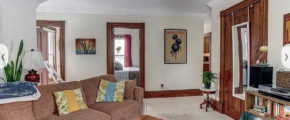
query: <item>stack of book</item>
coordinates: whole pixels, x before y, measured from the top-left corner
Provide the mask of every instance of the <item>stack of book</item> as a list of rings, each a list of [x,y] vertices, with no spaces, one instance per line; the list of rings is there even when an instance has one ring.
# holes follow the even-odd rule
[[[290,120],[290,106],[285,105],[275,102],[262,98],[261,98],[257,96],[255,96],[255,103],[254,110],[260,114],[260,115],[265,117],[269,115],[277,117],[277,120]]]

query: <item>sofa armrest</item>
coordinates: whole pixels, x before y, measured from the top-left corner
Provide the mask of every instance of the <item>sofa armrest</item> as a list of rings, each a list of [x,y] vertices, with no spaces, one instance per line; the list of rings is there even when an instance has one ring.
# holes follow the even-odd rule
[[[143,105],[144,93],[144,89],[140,87],[135,87],[134,90],[133,96],[133,100],[137,101],[139,104],[139,112],[138,110],[140,116],[141,114],[142,116],[143,110]]]

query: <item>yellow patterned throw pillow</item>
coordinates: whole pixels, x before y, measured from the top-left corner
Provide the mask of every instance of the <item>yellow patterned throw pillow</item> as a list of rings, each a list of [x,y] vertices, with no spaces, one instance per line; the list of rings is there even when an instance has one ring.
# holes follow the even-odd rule
[[[87,106],[84,101],[83,98],[82,94],[81,89],[76,89],[72,90],[68,90],[56,92],[54,92],[55,100],[57,104],[58,110],[59,115],[61,116],[66,115],[73,112],[83,109],[87,109]]]
[[[124,98],[125,81],[123,81],[115,83],[110,82],[105,80],[101,80],[101,83],[100,83],[98,92],[96,102],[122,102]]]

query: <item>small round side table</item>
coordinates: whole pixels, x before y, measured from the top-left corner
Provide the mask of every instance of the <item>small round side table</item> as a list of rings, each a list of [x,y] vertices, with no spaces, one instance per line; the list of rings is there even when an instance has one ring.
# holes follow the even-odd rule
[[[210,101],[209,98],[209,94],[215,94],[217,90],[214,88],[207,89],[203,87],[204,88],[200,88],[200,89],[203,93],[207,95],[206,98],[207,99],[203,99],[205,100],[200,104],[200,109],[202,109],[202,105],[206,104],[206,113],[208,111],[207,108],[210,107],[211,107],[215,110],[214,106],[213,105]]]

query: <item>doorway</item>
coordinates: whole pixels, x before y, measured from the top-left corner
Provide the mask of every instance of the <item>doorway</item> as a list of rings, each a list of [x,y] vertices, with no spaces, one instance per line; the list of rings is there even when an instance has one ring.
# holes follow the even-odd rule
[[[203,54],[204,52],[203,59],[203,72],[207,71],[211,71],[211,33],[208,33],[204,35],[204,49]]]
[[[41,52],[45,61],[49,61],[49,62],[61,77],[64,81],[65,79],[65,66],[64,41],[64,26],[64,21],[51,21],[37,20],[37,51]],[[52,77],[48,74],[47,70],[39,70],[41,82],[40,83],[41,85],[45,85],[53,83],[53,81]]]
[[[132,79],[136,78],[138,86],[144,88],[145,90],[145,23],[107,23],[107,73],[110,74],[114,74],[117,78],[117,80],[128,79]],[[116,70],[115,66],[119,64],[119,63],[123,66],[123,70]]]

